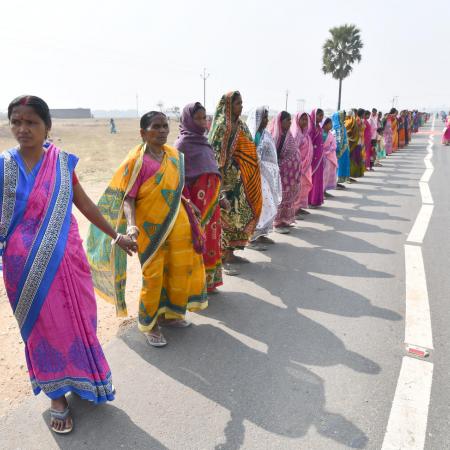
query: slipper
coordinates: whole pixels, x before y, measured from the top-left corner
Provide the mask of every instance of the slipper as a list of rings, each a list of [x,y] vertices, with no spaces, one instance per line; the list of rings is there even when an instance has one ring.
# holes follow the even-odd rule
[[[270,238],[266,236],[262,236],[258,238],[257,238],[256,242],[263,244],[271,244],[269,245],[275,244],[275,241]]]
[[[232,264],[228,263],[224,263],[223,266],[223,272],[228,276],[236,276],[240,274],[240,273]]]
[[[68,428],[65,428],[61,430],[56,428],[53,424],[54,419],[55,420],[62,421],[65,423],[67,419],[70,415],[71,418],[69,406],[68,406],[63,410],[65,411],[59,411],[52,409],[50,409],[50,413],[51,421],[50,426],[53,432],[57,433],[58,434],[67,434],[73,431],[73,417],[72,420],[72,426]]]
[[[257,251],[267,251],[267,247],[263,245],[261,245],[256,242],[252,242],[248,244],[247,248]]]
[[[297,212],[297,214],[306,215],[310,215],[311,213],[304,209],[299,209]]]
[[[149,333],[145,333],[145,336],[148,343],[150,345],[157,348],[166,346],[167,342],[165,338],[161,333],[158,335],[152,334],[150,331]]]
[[[288,234],[290,233],[290,229],[286,227],[277,227],[279,228],[275,228],[275,232],[279,233],[280,234]]]

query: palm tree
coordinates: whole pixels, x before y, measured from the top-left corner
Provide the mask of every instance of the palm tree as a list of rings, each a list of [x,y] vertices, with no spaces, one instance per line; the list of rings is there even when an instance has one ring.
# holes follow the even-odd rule
[[[360,30],[354,25],[345,25],[329,29],[331,37],[327,39],[323,46],[323,65],[322,69],[324,74],[331,74],[333,78],[339,80],[338,110],[340,110],[341,103],[342,81],[349,76],[353,69],[352,65],[356,62],[360,62],[362,57],[360,51],[363,46],[360,34]]]

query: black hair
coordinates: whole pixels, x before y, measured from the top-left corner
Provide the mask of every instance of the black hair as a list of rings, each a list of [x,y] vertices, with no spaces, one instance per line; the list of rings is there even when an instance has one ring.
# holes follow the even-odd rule
[[[316,111],[316,116],[321,113],[323,114],[325,112],[320,108],[319,107]]]
[[[192,116],[195,115],[196,112],[200,110],[205,110],[206,113],[206,109],[200,102],[196,102],[194,105],[192,112]]]
[[[369,110],[366,110],[365,113],[365,115],[370,115],[371,114]]]
[[[286,111],[283,111],[281,112],[280,121],[282,121],[289,118],[290,120],[291,116],[290,113]]]
[[[237,98],[237,97],[241,96],[240,92],[239,91],[235,91],[232,96],[231,101],[234,102]]]
[[[159,111],[150,111],[143,115],[140,120],[140,129],[144,129],[148,128],[156,117],[161,116],[167,119],[167,116],[163,113]]]
[[[377,112],[378,112],[376,108],[372,108],[372,113]]]
[[[331,118],[326,118],[323,124],[323,127],[329,123],[333,123],[332,122]]]
[[[36,96],[30,95],[23,95],[16,98],[9,104],[8,109],[8,120],[12,119],[11,118],[12,114],[14,108],[20,106],[27,106],[31,107],[34,111],[43,121],[48,129],[51,129],[52,121],[49,108],[46,102],[40,98]]]
[[[361,108],[359,110],[358,108],[357,114],[359,117],[363,116],[365,114],[365,110]]]
[[[390,110],[390,114],[394,114],[398,111],[394,108],[393,108]]]

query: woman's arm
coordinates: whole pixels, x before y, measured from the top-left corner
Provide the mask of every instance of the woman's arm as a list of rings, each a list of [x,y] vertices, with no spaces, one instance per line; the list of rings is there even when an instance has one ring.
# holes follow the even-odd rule
[[[130,238],[135,242],[136,242],[139,231],[136,225],[135,218],[135,213],[136,209],[135,204],[135,198],[130,197],[126,197],[124,204],[124,213],[127,223],[127,229],[129,230],[127,233]]]
[[[117,233],[106,220],[102,215],[97,207],[87,195],[78,181],[73,187],[73,202],[83,215],[94,225],[113,239],[117,239]],[[136,252],[137,248],[134,242],[126,236],[124,236],[119,240],[118,245],[131,256],[132,252]]]

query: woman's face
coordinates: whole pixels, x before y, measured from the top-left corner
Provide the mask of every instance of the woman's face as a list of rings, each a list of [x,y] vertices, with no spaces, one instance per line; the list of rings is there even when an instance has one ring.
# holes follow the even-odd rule
[[[287,117],[281,121],[281,128],[283,132],[287,132],[290,129],[292,120],[291,121],[291,117]]]
[[[302,130],[302,131],[306,129],[308,125],[308,117],[306,113],[303,113],[300,118],[299,121],[299,125]]]
[[[258,131],[262,132],[267,126],[268,124],[268,111],[264,111],[261,121],[260,126]]]
[[[320,125],[321,121],[322,122],[324,115],[323,111],[321,111],[316,114],[316,125]]]
[[[207,127],[207,122],[206,113],[205,109],[201,108],[195,112],[193,116],[193,120],[196,125],[204,129],[208,128]]]
[[[329,132],[330,131],[332,127],[332,123],[331,122],[327,122],[324,126],[325,127],[323,127],[326,132]]]
[[[232,103],[232,114],[235,119],[239,118],[241,114],[243,109],[243,105],[242,98],[239,94],[234,100]]]
[[[32,107],[20,105],[13,108],[10,120],[10,128],[15,138],[21,147],[22,148],[29,148],[42,146],[47,136],[49,130],[40,116],[36,113]]]
[[[162,115],[157,115],[153,120],[149,126],[145,129],[141,129],[141,134],[143,141],[150,145],[150,146],[159,147],[163,146],[167,141],[167,139],[169,132],[169,125],[166,117]]]

